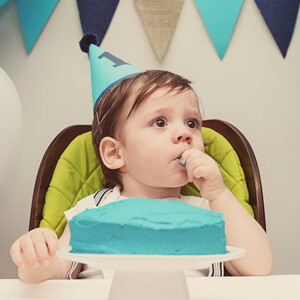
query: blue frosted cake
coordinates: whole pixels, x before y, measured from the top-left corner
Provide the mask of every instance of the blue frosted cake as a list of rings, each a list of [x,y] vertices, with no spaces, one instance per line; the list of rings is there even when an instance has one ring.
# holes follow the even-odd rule
[[[81,213],[73,217],[70,221],[70,230],[71,234],[70,245],[72,248],[71,252],[78,253],[113,254],[165,255],[198,255],[221,254],[226,253],[226,239],[224,229],[224,222],[222,214],[209,211],[179,201],[139,198],[132,198],[115,202],[93,209],[88,209]]]

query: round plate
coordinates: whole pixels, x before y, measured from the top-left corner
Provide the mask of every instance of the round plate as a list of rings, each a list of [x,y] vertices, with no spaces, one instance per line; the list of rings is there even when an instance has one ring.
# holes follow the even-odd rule
[[[131,255],[97,254],[82,254],[69,252],[70,249],[61,249],[56,252],[57,256],[65,259],[82,263],[94,265],[99,267],[102,269],[134,271],[158,271],[162,270],[166,271],[177,270],[186,270],[201,269],[209,267],[213,263],[228,261],[242,257],[245,253],[244,249],[227,246],[227,253],[218,255],[163,255]]]

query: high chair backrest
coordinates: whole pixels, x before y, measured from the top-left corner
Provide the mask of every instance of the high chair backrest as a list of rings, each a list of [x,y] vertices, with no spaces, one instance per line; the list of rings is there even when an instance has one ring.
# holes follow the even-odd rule
[[[52,228],[59,237],[62,233],[66,223],[64,212],[76,204],[79,200],[101,188],[101,184],[103,176],[101,169],[94,152],[91,140],[91,125],[73,125],[60,132],[47,149],[42,160],[37,176],[33,195],[30,219],[29,230],[40,226]],[[204,120],[202,131],[206,153],[213,157],[219,166],[225,183],[249,213],[254,216],[260,225],[266,230],[265,217],[261,181],[255,156],[249,142],[239,130],[229,123],[219,120]],[[191,195],[199,195],[198,191],[191,183],[181,188],[182,194]]]

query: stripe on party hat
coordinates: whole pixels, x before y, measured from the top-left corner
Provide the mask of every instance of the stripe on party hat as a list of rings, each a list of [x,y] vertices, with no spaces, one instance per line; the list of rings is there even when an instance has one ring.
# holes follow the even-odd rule
[[[105,93],[109,91],[113,87],[125,79],[133,76],[143,71],[129,64],[109,53],[97,46],[97,37],[93,34],[86,34],[80,42],[80,46],[83,51],[89,53],[91,71],[92,91],[94,110],[96,110],[99,104]]]

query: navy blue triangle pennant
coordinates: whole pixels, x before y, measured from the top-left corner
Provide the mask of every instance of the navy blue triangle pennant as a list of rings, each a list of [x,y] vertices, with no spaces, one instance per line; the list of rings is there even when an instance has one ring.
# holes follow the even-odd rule
[[[293,33],[298,13],[300,0],[255,0],[256,3],[261,12],[262,15],[274,38],[284,58],[286,56],[287,52]]]
[[[77,3],[83,34],[90,33],[97,35],[98,41],[98,46],[100,45],[103,39],[110,24],[116,9],[119,3],[119,0],[77,0]]]

